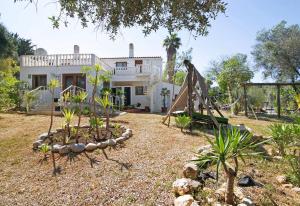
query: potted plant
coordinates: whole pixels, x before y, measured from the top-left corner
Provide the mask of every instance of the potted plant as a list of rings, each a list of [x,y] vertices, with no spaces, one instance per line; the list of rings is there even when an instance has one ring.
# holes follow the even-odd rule
[[[163,113],[167,112],[166,101],[166,97],[170,95],[170,90],[169,90],[166,88],[162,88],[160,95],[163,97],[163,107],[161,107],[161,112]]]

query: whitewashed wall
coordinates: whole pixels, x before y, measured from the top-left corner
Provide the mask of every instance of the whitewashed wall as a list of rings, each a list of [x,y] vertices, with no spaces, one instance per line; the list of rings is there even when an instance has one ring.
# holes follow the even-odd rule
[[[166,89],[170,90],[170,96],[168,97],[166,97],[166,106],[169,108],[171,105],[172,101],[172,97],[173,97],[178,94],[181,87],[176,85],[174,85],[174,94],[173,91],[173,84],[168,83],[164,82],[160,82],[153,86],[153,88],[151,102],[151,112],[161,112],[161,108],[163,105],[163,97],[160,95],[162,88],[168,88]]]

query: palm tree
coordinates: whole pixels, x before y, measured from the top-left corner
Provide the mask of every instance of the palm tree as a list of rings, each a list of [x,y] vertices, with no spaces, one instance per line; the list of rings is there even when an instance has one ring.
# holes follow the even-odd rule
[[[113,104],[110,101],[109,97],[110,93],[107,91],[105,91],[104,94],[103,98],[96,97],[95,100],[96,102],[102,106],[105,111],[106,121],[106,130],[109,131],[109,107]]]
[[[166,112],[166,97],[170,95],[170,90],[169,90],[166,88],[162,88],[160,95],[163,97],[163,103],[162,112]]]
[[[167,53],[167,68],[166,66],[168,73],[168,81],[169,83],[173,83],[175,62],[176,58],[176,54],[177,50],[181,45],[181,40],[177,35],[176,33],[172,34],[171,32],[170,35],[166,37],[167,38],[163,41],[163,45],[166,49]]]

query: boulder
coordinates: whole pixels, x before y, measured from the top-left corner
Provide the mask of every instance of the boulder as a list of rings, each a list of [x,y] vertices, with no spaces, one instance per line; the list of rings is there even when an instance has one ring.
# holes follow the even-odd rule
[[[126,131],[120,136],[128,138],[130,137],[130,133],[127,131]]]
[[[128,132],[130,137],[132,136],[132,129],[126,129],[126,132]]]
[[[39,147],[43,142],[43,140],[38,140],[34,142],[33,145],[33,149],[35,150],[39,148]]]
[[[58,150],[60,155],[61,154],[66,154],[70,152],[70,146],[68,145],[65,145],[61,146]]]
[[[100,149],[105,149],[108,145],[107,141],[103,142],[101,142],[97,144],[97,147]]]
[[[190,189],[193,191],[197,191],[202,185],[199,181],[191,180],[189,184],[190,185]]]
[[[291,184],[282,184],[283,189],[284,188],[288,188],[289,189],[293,188],[293,185]]]
[[[108,146],[115,146],[117,143],[118,142],[114,139],[109,139],[106,141]]]
[[[281,175],[280,176],[276,176],[276,178],[277,182],[281,184],[286,183],[287,178],[285,177],[287,176]]]
[[[57,153],[59,152],[59,150],[62,146],[58,144],[54,144],[52,147],[52,152]]]
[[[212,148],[212,146],[210,145],[204,145],[206,146],[202,146],[197,149],[197,151],[199,154],[203,154],[204,155],[210,152],[211,152]]]
[[[253,203],[251,199],[247,198],[243,198],[240,204],[239,205],[241,204],[245,206],[253,206],[256,204]]]
[[[190,195],[182,195],[184,196],[180,196],[174,200],[174,206],[194,206],[198,205],[195,201],[193,197]]]
[[[173,181],[172,188],[174,193],[180,195],[184,195],[190,192],[190,183],[191,179],[183,178],[179,179],[177,179],[174,183]]]
[[[85,145],[82,143],[77,143],[75,144],[71,144],[70,147],[71,151],[75,153],[80,153],[84,151],[85,149]]]
[[[300,193],[300,187],[293,187],[292,190],[293,191],[297,193]]]
[[[39,135],[37,139],[40,140],[45,141],[48,137],[48,133],[43,133]]]
[[[120,137],[116,139],[117,143],[119,142],[123,142],[128,139],[125,137]]]
[[[183,175],[185,178],[196,179],[198,175],[199,170],[198,169],[197,165],[193,163],[186,163],[188,164],[184,165],[183,170]]]
[[[248,132],[252,133],[251,132],[252,130],[244,125],[245,124],[240,124],[236,126],[238,128],[241,133]]]
[[[226,189],[227,185],[225,182],[220,188],[215,191],[215,194],[218,200],[220,201],[224,201],[225,199]],[[242,200],[244,197],[244,195],[242,191],[239,187],[234,187],[234,195],[240,200]]]
[[[98,148],[97,145],[98,144],[93,143],[89,143],[85,146],[85,150],[87,151],[91,151],[89,152],[93,151]]]

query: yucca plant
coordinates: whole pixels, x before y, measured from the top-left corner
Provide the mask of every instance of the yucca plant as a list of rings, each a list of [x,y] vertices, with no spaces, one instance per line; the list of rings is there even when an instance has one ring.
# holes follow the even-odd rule
[[[62,110],[64,111],[62,112],[64,117],[65,129],[67,130],[68,136],[69,137],[71,136],[70,125],[74,115],[74,111],[70,109],[66,108]],[[66,139],[64,136],[63,144],[66,144]]]
[[[112,103],[109,98],[110,93],[107,91],[105,91],[103,96],[102,98],[96,97],[96,102],[102,106],[104,110],[106,118],[106,129],[109,130],[109,108],[112,104]]]
[[[121,89],[117,89],[116,91],[116,95],[119,99],[119,103],[118,101],[119,105],[118,106],[120,112],[122,104],[123,101],[122,101],[124,97],[124,91]]]
[[[30,107],[34,101],[35,101],[37,97],[35,96],[37,95],[32,92],[27,92],[29,91],[25,92],[24,96],[23,97],[23,101],[25,102],[26,108],[26,112],[28,113],[30,111]]]
[[[82,91],[80,91],[77,95],[73,96],[73,100],[77,105],[78,103],[78,111],[77,113],[78,117],[78,121],[76,133],[75,135],[76,143],[78,143],[78,133],[81,121],[82,111],[82,105],[86,99],[88,94],[86,92]]]
[[[92,118],[92,117],[96,119],[97,117],[96,106],[95,97],[97,92],[97,88],[101,82],[100,73],[101,72],[104,70],[102,66],[97,64],[93,67],[84,67],[83,66],[82,71],[86,73],[89,82],[93,87],[92,96],[90,100],[91,107],[91,111],[90,118]],[[100,135],[98,125],[96,125],[96,132],[97,138],[100,138]]]
[[[48,153],[50,150],[51,149],[49,145],[46,144],[42,144],[40,148],[40,150],[43,154],[44,156],[44,160],[48,159],[47,158]]]
[[[53,120],[54,104],[54,93],[56,88],[59,87],[59,81],[57,79],[53,79],[51,80],[50,81],[48,87],[50,91],[51,95],[51,115],[50,124],[48,132],[48,136],[50,136],[51,131],[53,124]],[[54,153],[52,149],[51,153],[52,157],[53,169],[53,174],[56,175],[56,167]],[[50,138],[50,143],[53,150],[53,138]]]
[[[199,156],[195,161],[201,169],[205,169],[209,166],[216,165],[217,173],[217,178],[218,180],[220,167],[222,166],[225,172],[227,180],[227,185],[225,199],[226,203],[232,205],[234,202],[234,182],[238,172],[239,164],[239,159],[245,162],[244,156],[251,156],[260,154],[252,151],[258,144],[262,144],[264,142],[256,143],[251,142],[252,135],[249,133],[242,133],[236,128],[231,129],[221,129],[215,133],[215,140],[213,141],[207,138],[212,147],[212,151],[206,154]]]
[[[178,127],[182,130],[180,131],[183,132],[183,129],[188,127],[191,123],[191,118],[188,116],[184,115],[180,115],[176,117],[175,120],[177,127]]]
[[[286,148],[288,148],[293,141],[293,133],[292,126],[287,124],[280,124],[276,123],[269,126],[270,131],[271,133],[273,144],[278,150],[280,154],[280,155],[285,156],[286,154]]]

